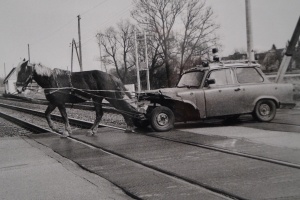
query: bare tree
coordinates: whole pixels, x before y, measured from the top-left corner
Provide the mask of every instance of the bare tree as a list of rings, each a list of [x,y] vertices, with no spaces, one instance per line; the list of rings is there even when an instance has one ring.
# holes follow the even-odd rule
[[[122,21],[117,24],[117,30],[113,27],[106,29],[103,33],[99,31],[100,38],[100,42],[104,49],[105,53],[106,60],[106,64],[114,66],[117,74],[123,83],[126,83],[128,71],[134,64],[134,60],[132,52],[134,47],[133,42],[133,26],[127,19],[126,21]]]
[[[211,7],[206,7],[206,2],[197,0],[189,0],[187,3],[182,15],[182,20],[184,27],[184,33],[182,34],[179,33],[179,39],[176,41],[179,41],[180,65],[180,75],[186,67],[193,63],[193,59],[197,59],[208,53],[213,46],[218,46],[217,44],[218,38],[215,33],[219,26],[214,22],[213,13]]]
[[[214,23],[213,12],[211,8],[206,6],[205,1],[195,0],[134,0],[135,6],[132,12],[132,16],[138,23],[142,27],[152,34],[160,46],[164,62],[165,69],[169,87],[172,83],[171,74],[175,66],[179,67],[179,73],[181,73],[185,67],[198,60],[200,56],[204,55],[211,47],[217,43],[218,39],[215,33],[219,26]]]
[[[147,28],[147,30],[151,31],[160,45],[163,53],[164,58],[164,62],[166,69],[166,73],[168,81],[168,86],[172,85],[171,84],[170,73],[170,39],[172,34],[172,30],[176,20],[180,14],[187,0],[140,0],[135,2],[135,7],[132,13],[132,17],[142,26]]]

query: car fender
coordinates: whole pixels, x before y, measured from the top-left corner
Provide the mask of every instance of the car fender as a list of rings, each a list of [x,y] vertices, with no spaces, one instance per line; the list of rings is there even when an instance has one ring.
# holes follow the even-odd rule
[[[196,105],[196,104],[191,101],[187,100],[183,100],[182,98],[182,100],[184,103],[192,105],[195,110],[198,110],[197,106]]]
[[[279,106],[279,101],[276,97],[272,96],[264,95],[265,96],[260,96],[255,99],[253,103],[253,109],[254,109],[258,101],[263,100],[261,99],[266,99],[273,100],[275,102],[277,109]]]

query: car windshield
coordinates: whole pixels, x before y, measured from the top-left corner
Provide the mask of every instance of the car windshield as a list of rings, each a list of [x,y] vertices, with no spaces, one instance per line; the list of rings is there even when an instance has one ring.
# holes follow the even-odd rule
[[[191,72],[190,72],[183,74],[178,84],[177,83],[177,87],[199,87],[201,83],[204,76],[204,72],[200,71],[193,71]]]

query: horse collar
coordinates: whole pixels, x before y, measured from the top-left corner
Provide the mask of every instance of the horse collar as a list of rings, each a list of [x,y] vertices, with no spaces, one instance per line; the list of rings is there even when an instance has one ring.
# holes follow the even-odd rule
[[[34,72],[34,66],[30,65],[26,65],[29,67],[32,67],[32,69],[31,73],[24,83],[24,86],[22,87],[22,91],[26,91],[25,90],[27,87],[28,84],[30,84],[28,83],[32,81]]]

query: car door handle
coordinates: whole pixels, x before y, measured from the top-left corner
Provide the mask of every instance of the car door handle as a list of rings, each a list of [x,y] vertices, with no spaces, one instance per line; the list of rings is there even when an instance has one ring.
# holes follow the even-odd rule
[[[236,89],[233,90],[235,91],[240,91],[241,89],[240,88],[236,88]]]

